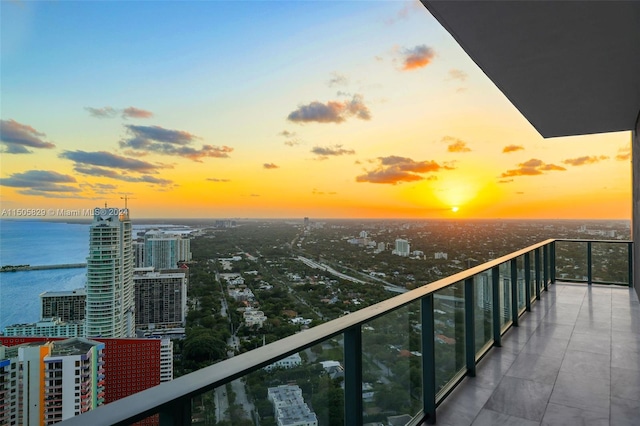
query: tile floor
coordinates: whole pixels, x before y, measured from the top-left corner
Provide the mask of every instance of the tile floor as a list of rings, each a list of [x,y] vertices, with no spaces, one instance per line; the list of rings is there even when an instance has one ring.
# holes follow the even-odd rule
[[[437,409],[436,424],[453,426],[508,425],[520,426],[537,425],[591,425],[640,426],[640,305],[634,291],[623,287],[557,283],[551,286],[532,307],[532,311],[519,318],[520,327],[513,327],[503,336],[502,347],[493,349],[478,364],[476,378],[467,377]]]

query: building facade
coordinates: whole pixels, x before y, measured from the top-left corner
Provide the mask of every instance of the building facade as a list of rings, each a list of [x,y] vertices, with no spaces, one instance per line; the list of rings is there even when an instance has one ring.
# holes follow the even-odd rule
[[[53,291],[40,293],[41,309],[40,319],[57,317],[66,322],[77,321],[84,319],[86,312],[86,291],[84,288],[82,288],[69,291]]]
[[[0,346],[0,376],[6,378],[0,391],[0,425],[51,425],[93,409],[105,402],[104,343],[81,338],[72,338],[53,342],[30,342],[11,347]]]
[[[16,336],[28,336],[51,337],[85,337],[86,333],[85,324],[84,320],[68,322],[63,321],[59,318],[44,318],[36,323],[24,324],[15,324],[4,328],[4,335],[9,337]]]
[[[184,238],[179,234],[168,233],[157,230],[153,230],[145,233],[144,238],[144,267],[154,266],[156,270],[177,268],[178,262],[184,261],[189,262],[192,257],[190,249],[190,238]]]
[[[104,403],[107,404],[133,394],[173,379],[173,343],[168,339],[149,338],[145,339],[132,338],[128,339],[97,338],[92,340],[103,345],[102,354],[104,381]],[[46,343],[42,337],[0,337],[0,345],[6,352],[17,351],[17,347],[24,346],[42,347]],[[11,378],[11,371],[18,371],[18,365],[12,368],[9,354],[5,353],[4,357],[0,355],[0,386],[2,383],[3,371],[8,371]],[[46,339],[51,343],[55,344],[64,339],[56,338]],[[0,420],[2,415],[3,400],[0,399]],[[17,400],[14,400],[16,407],[20,405]],[[15,378],[16,387],[19,379]],[[0,422],[1,425],[12,424]],[[38,395],[39,390],[33,390]],[[11,401],[6,398],[10,405]],[[88,339],[77,339],[83,341]]]
[[[135,310],[133,272],[132,225],[127,211],[122,212],[118,209],[106,208],[97,209],[90,230],[89,255],[87,259],[86,308],[86,328],[87,336],[94,337],[110,337],[114,338],[135,336]]]
[[[395,242],[395,249],[392,254],[393,254],[405,257],[410,255],[410,244],[408,240],[404,239],[396,239]]]
[[[171,328],[184,326],[186,321],[187,299],[187,273],[187,269],[181,269],[165,270],[156,272],[153,267],[136,269],[134,275],[136,320],[138,329]]]

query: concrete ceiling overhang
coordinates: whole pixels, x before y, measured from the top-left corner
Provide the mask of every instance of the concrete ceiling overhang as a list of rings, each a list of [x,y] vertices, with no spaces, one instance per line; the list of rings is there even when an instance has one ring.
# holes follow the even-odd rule
[[[543,137],[552,137],[632,130],[640,112],[640,1],[436,1],[422,0],[423,4]]]

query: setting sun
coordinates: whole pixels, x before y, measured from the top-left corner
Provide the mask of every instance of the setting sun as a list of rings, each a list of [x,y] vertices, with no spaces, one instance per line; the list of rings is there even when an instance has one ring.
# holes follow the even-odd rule
[[[454,213],[458,212],[459,208],[460,207],[455,206],[451,209]]]

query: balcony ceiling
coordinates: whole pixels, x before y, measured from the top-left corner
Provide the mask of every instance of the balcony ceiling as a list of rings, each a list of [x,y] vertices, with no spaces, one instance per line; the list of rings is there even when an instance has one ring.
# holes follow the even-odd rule
[[[543,137],[552,137],[632,130],[640,111],[640,1],[436,1],[422,0],[423,4]]]

